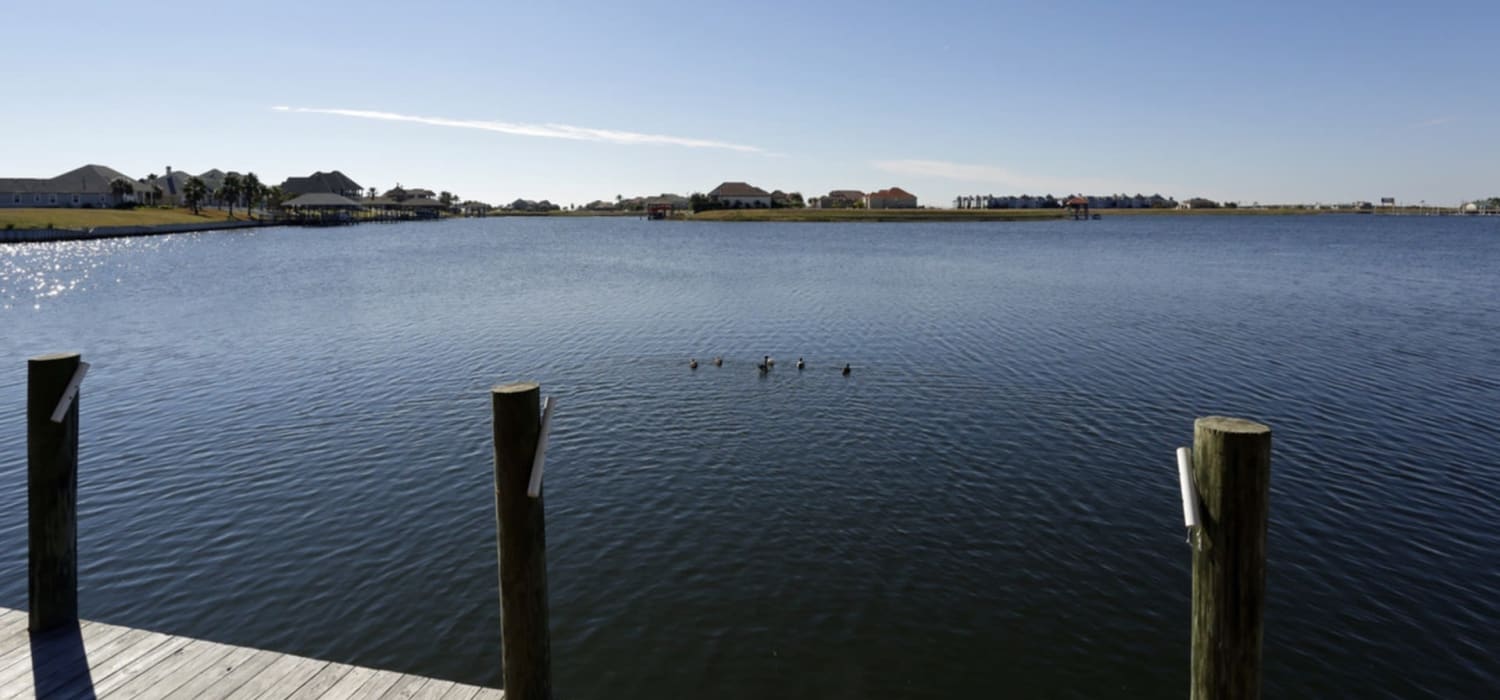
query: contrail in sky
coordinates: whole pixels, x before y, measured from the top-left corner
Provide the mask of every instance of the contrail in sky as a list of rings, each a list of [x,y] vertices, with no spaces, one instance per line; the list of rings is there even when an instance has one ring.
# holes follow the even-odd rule
[[[407,115],[380,111],[274,106],[275,111],[333,115],[373,120],[416,123],[437,126],[478,130],[525,136],[611,143],[629,145],[668,145],[695,148],[709,148],[761,154],[766,152],[758,147],[712,140],[582,127],[559,124],[533,124],[483,120],[473,120]]]

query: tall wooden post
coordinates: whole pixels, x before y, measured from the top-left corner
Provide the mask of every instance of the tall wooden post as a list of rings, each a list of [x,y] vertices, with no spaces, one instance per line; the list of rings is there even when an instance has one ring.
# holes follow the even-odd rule
[[[547,700],[551,698],[550,661],[550,635],[548,623],[544,505],[542,496],[528,498],[527,487],[539,436],[539,385],[531,381],[494,387],[492,391],[496,500],[501,600],[504,689],[508,700]]]
[[[81,359],[78,353],[61,353],[30,358],[28,364],[27,422],[29,547],[29,629],[37,632],[77,622],[77,532],[76,521],[79,408],[75,397],[60,423],[51,421],[53,414],[80,365]]]
[[[1257,700],[1261,694],[1261,661],[1265,591],[1265,568],[1270,470],[1271,431],[1268,426],[1247,420],[1212,416],[1198,419],[1194,425],[1193,476],[1200,505],[1201,538],[1193,556],[1191,700]]]

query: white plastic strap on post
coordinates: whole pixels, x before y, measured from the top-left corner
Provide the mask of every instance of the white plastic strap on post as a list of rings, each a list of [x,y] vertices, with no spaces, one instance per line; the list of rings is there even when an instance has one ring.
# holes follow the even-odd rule
[[[1199,504],[1192,476],[1192,462],[1191,451],[1185,447],[1178,447],[1177,452],[1177,457],[1185,526],[1190,529],[1195,528],[1199,525],[1198,515],[1199,511]]]
[[[1200,506],[1192,474],[1192,454],[1190,448],[1180,446],[1177,450],[1177,457],[1185,526],[1187,530],[1187,542],[1196,552],[1204,549],[1203,534],[1199,519]]]
[[[539,497],[542,481],[546,450],[551,420],[556,401],[554,397],[549,396],[544,399],[538,441],[528,486],[528,497],[535,498]]]
[[[63,422],[79,391],[85,375],[90,366],[89,363],[80,361],[76,370],[65,389],[51,417],[51,421],[55,423]]]

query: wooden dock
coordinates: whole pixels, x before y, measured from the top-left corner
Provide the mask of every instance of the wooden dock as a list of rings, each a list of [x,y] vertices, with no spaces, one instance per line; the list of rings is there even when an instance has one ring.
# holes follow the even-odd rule
[[[324,699],[369,698],[453,700],[497,700],[505,697],[501,690],[254,649],[90,621],[33,636],[28,630],[28,613],[0,607],[0,698],[49,698],[68,699],[111,698]]]

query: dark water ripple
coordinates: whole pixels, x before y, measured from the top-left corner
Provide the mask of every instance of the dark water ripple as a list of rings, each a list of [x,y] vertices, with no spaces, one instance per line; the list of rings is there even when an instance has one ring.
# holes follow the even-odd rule
[[[1192,417],[1216,412],[1257,417],[1276,428],[1265,676],[1268,697],[1488,697],[1500,683],[1494,622],[1500,618],[1500,443],[1495,426],[1500,398],[1500,233],[1491,219],[1324,217],[937,225],[681,225],[612,220],[490,220],[323,230],[280,230],[0,248],[0,449],[0,605],[25,606],[24,357],[77,347],[95,364],[85,388],[80,538],[84,614],[108,621],[480,683],[498,683],[499,639],[487,387],[513,378],[534,378],[561,401],[547,471],[549,558],[557,684],[567,696],[862,697],[1173,697],[1186,688],[1190,579],[1171,450],[1190,441]],[[766,352],[781,360],[768,377],[753,368]]]

